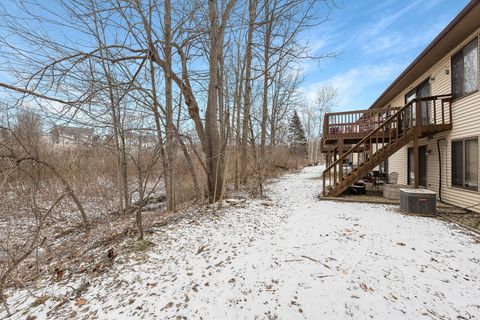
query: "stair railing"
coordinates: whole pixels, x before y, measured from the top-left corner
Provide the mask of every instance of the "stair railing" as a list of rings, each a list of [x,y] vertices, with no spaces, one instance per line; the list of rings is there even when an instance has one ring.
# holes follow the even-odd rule
[[[373,160],[375,154],[400,138],[409,130],[416,129],[415,135],[420,136],[422,132],[422,127],[426,126],[452,123],[451,102],[451,95],[440,95],[430,97],[415,99],[411,101],[388,118],[382,123],[346,152],[343,154],[323,171],[323,195],[325,195],[346,177],[362,166],[366,161]],[[416,119],[423,119],[417,122]]]

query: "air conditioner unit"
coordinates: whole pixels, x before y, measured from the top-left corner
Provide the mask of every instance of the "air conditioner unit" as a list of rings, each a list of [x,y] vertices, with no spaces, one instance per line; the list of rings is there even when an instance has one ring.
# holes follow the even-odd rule
[[[425,189],[421,189],[402,188],[400,191],[400,207],[402,211],[406,213],[423,214],[429,214],[431,215],[436,214],[436,193],[432,191]]]

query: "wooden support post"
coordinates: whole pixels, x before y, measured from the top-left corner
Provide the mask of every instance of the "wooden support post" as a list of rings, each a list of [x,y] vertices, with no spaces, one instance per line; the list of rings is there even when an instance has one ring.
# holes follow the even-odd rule
[[[420,179],[420,167],[419,154],[419,150],[418,137],[415,137],[414,142],[414,187],[417,188],[419,187]]]
[[[452,111],[452,109],[451,100],[448,100],[449,116],[449,122],[447,123],[452,124],[453,124]],[[446,122],[442,123],[445,124],[445,123]]]
[[[323,186],[322,193],[325,197],[326,193],[326,176],[325,171],[322,175],[323,179]]]
[[[331,183],[329,184],[334,186],[336,185],[337,177],[337,165],[334,165],[333,168],[333,184]],[[333,160],[332,165],[337,159],[337,149],[339,148],[335,148],[333,154]]]
[[[324,136],[330,133],[329,130],[329,116],[330,115],[326,114],[324,116],[323,130],[323,134]]]
[[[442,98],[441,102],[441,106],[442,120],[442,124],[445,124],[445,112],[444,105],[444,101]]]
[[[343,155],[344,151],[344,141],[343,139],[339,139],[338,143],[339,153],[339,157],[340,159]],[[343,180],[343,161],[339,163],[339,181]]]
[[[422,132],[422,126],[423,122],[421,108],[422,110],[422,101],[418,100],[415,103],[415,109],[416,117],[415,115],[416,121],[415,119],[416,131],[416,136],[417,138],[421,136]]]

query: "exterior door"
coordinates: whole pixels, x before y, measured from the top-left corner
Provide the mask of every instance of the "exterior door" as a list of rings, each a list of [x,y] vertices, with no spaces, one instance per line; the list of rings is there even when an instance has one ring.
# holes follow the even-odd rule
[[[426,181],[427,179],[427,165],[426,146],[420,146],[419,149],[419,171],[420,175],[419,180],[419,186],[427,187]],[[408,148],[408,175],[407,180],[409,185],[414,185],[415,180],[415,176],[414,153],[414,148]]]

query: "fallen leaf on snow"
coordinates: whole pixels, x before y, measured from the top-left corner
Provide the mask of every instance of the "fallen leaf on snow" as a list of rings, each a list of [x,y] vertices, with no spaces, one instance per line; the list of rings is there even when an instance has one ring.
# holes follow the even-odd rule
[[[197,255],[203,252],[208,247],[205,245],[203,246],[201,246],[197,251]]]
[[[369,287],[364,283],[362,283],[364,282],[360,283],[360,287],[363,291],[368,292],[372,292],[374,291],[373,288]]]

